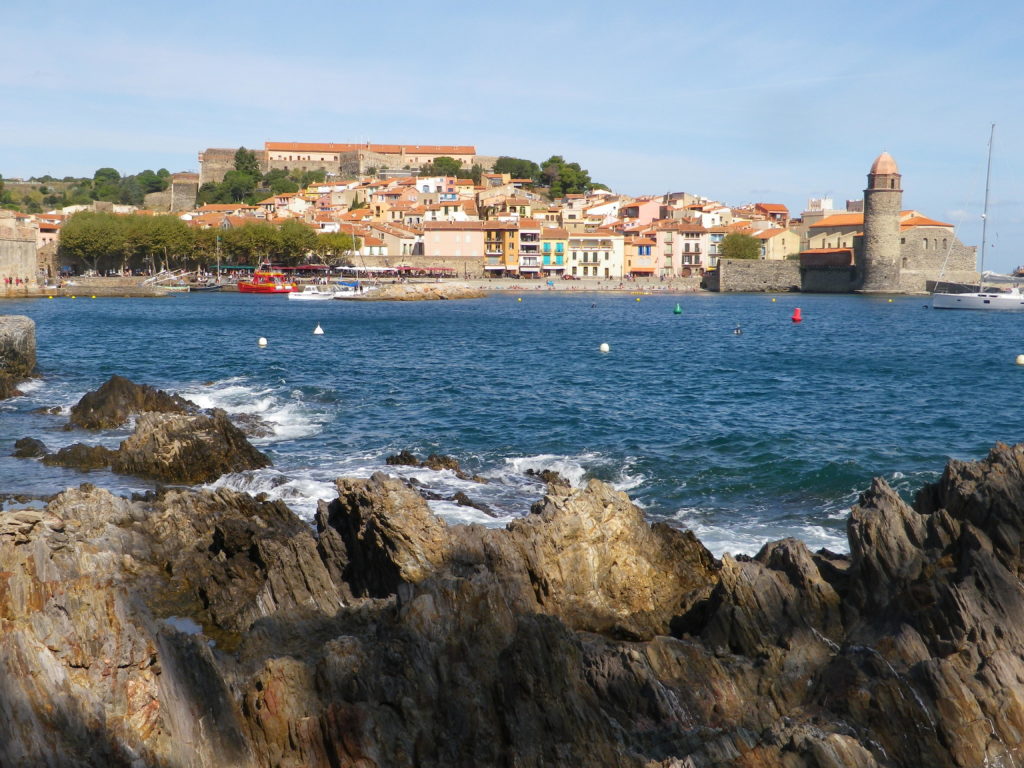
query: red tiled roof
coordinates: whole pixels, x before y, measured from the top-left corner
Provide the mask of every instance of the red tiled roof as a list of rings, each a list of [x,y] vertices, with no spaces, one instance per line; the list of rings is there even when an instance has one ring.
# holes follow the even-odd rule
[[[406,145],[384,144],[351,144],[288,142],[265,142],[265,151],[320,152],[349,152],[363,149],[382,154],[403,154],[466,155],[476,155],[476,150],[474,146],[442,145]]]
[[[864,217],[862,213],[841,213],[830,215],[811,225],[809,228],[845,227],[854,226],[862,226]]]

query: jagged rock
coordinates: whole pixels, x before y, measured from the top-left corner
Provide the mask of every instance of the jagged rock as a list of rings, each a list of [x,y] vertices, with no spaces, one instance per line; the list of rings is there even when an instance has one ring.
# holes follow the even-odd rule
[[[243,413],[230,414],[231,421],[245,434],[247,438],[262,438],[274,435],[274,430],[270,423],[255,414]]]
[[[462,469],[458,461],[450,456],[439,454],[431,454],[423,461],[407,450],[403,450],[396,454],[386,457],[385,464],[393,466],[403,466],[422,467],[437,471],[450,470],[459,478],[483,484],[489,482],[484,478],[477,476],[471,476]]]
[[[112,469],[120,473],[142,475],[173,483],[195,484],[209,482],[224,474],[270,466],[270,460],[248,442],[241,430],[232,423],[223,411],[215,410],[212,415],[171,413],[145,413],[138,417],[135,432],[122,442],[111,462]]]
[[[42,463],[53,466],[59,466],[81,470],[86,472],[109,467],[116,452],[102,446],[92,446],[80,443],[76,443],[59,449],[55,454],[48,454],[42,457]]]
[[[178,413],[193,413],[199,410],[194,403],[146,385],[140,385],[118,375],[114,375],[98,389],[85,395],[70,410],[68,428],[77,427],[94,430],[116,428],[122,426],[133,416],[147,412]]]
[[[495,514],[491,508],[486,504],[482,502],[476,501],[467,496],[464,492],[459,491],[454,494],[450,500],[462,506],[474,508],[487,514],[493,517]]]
[[[413,454],[407,450],[403,450],[396,454],[386,457],[385,464],[393,466],[409,466],[418,467],[422,465],[421,461]]]
[[[0,315],[0,400],[22,394],[16,387],[18,382],[32,377],[36,365],[36,347],[35,324],[30,317],[16,315]]]
[[[29,437],[25,437],[15,441],[15,450],[11,455],[18,458],[40,458],[46,455],[49,451],[43,442],[37,439]]]
[[[318,509],[316,535],[282,505],[227,491],[170,491],[133,503],[87,486],[60,495],[45,508],[0,513],[0,765],[380,766],[620,766],[624,768],[896,768],[1019,764],[1024,757],[1024,562],[1024,446],[996,446],[983,463],[951,462],[939,483],[922,490],[913,510],[883,483],[874,483],[850,516],[850,556],[811,552],[793,539],[767,544],[756,557],[714,560],[693,537],[664,526],[649,526],[624,495],[595,480],[576,490],[553,485],[531,514],[502,530],[447,525],[433,516],[415,490],[388,476],[338,481],[339,498]],[[199,635],[176,628],[172,616],[196,622]]]
[[[270,460],[250,444],[238,427],[234,426],[223,411],[215,410],[211,414],[144,413],[138,419],[133,434],[121,442],[117,450],[77,443],[42,457],[43,463],[88,471],[108,467],[118,473],[136,475],[169,483],[192,484],[211,482],[223,474],[270,466]]]

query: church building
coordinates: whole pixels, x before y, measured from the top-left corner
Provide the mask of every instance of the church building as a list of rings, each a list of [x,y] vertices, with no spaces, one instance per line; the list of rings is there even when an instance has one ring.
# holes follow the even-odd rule
[[[800,253],[800,285],[805,292],[924,293],[939,279],[952,283],[977,283],[975,248],[963,245],[956,236],[952,224],[931,219],[916,211],[902,209],[902,178],[895,161],[886,151],[872,163],[864,193],[863,213],[847,212],[824,217],[808,228],[808,248]]]

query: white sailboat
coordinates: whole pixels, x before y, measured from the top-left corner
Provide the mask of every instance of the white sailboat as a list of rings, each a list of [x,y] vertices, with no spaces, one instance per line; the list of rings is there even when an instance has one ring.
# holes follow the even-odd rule
[[[961,293],[934,292],[932,296],[932,307],[936,309],[955,309],[1024,311],[1024,297],[1019,288],[1020,277],[1005,275],[984,271],[987,221],[989,198],[992,148],[995,124],[991,127],[988,153],[984,205],[982,217],[982,238],[979,269],[980,277],[978,291]],[[1001,283],[1012,285],[1008,290],[1000,290],[993,288],[986,290],[985,286]]]

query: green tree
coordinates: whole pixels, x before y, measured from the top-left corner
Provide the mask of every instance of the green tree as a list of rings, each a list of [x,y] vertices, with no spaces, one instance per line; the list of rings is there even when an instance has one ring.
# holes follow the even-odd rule
[[[562,197],[568,194],[583,194],[593,189],[605,187],[592,181],[588,172],[577,163],[567,163],[562,156],[553,156],[541,164],[541,178],[548,186],[551,197]]]
[[[352,235],[340,233],[325,233],[316,236],[316,243],[313,250],[325,263],[335,266],[353,266],[351,255],[358,251],[361,246],[361,242],[359,238]]]
[[[230,203],[241,202],[254,193],[257,178],[239,170],[231,170],[226,173],[224,179],[220,185],[217,199],[213,202]]]
[[[254,179],[259,179],[262,175],[258,159],[255,152],[247,149],[243,146],[238,149],[234,156],[234,168],[235,170],[248,175]]]
[[[59,249],[61,261],[81,262],[86,268],[101,272],[111,268],[119,262],[123,251],[123,242],[119,218],[109,213],[103,212],[82,211],[70,217],[62,228]]]
[[[754,260],[760,258],[760,241],[750,235],[739,233],[730,233],[722,240],[720,252],[722,258]]]
[[[309,226],[295,219],[289,219],[281,224],[278,234],[278,241],[277,248],[274,254],[275,259],[283,263],[292,265],[302,263],[309,252],[313,251],[316,245],[317,235]]]
[[[265,222],[256,222],[239,227],[225,230],[222,235],[222,248],[227,258],[236,263],[257,266],[261,263],[270,261],[273,253],[278,250],[279,232],[273,225]]]
[[[109,202],[119,202],[121,195],[121,177],[119,173],[116,169],[105,167],[97,170],[94,174],[92,182],[91,199]]]
[[[541,174],[541,169],[534,161],[506,156],[501,156],[495,163],[493,171],[500,174],[508,173],[513,178],[523,178],[535,181],[539,179]]]
[[[431,163],[423,165],[419,171],[419,175],[424,176],[456,176],[463,170],[460,161],[448,156],[442,156],[434,159]]]

